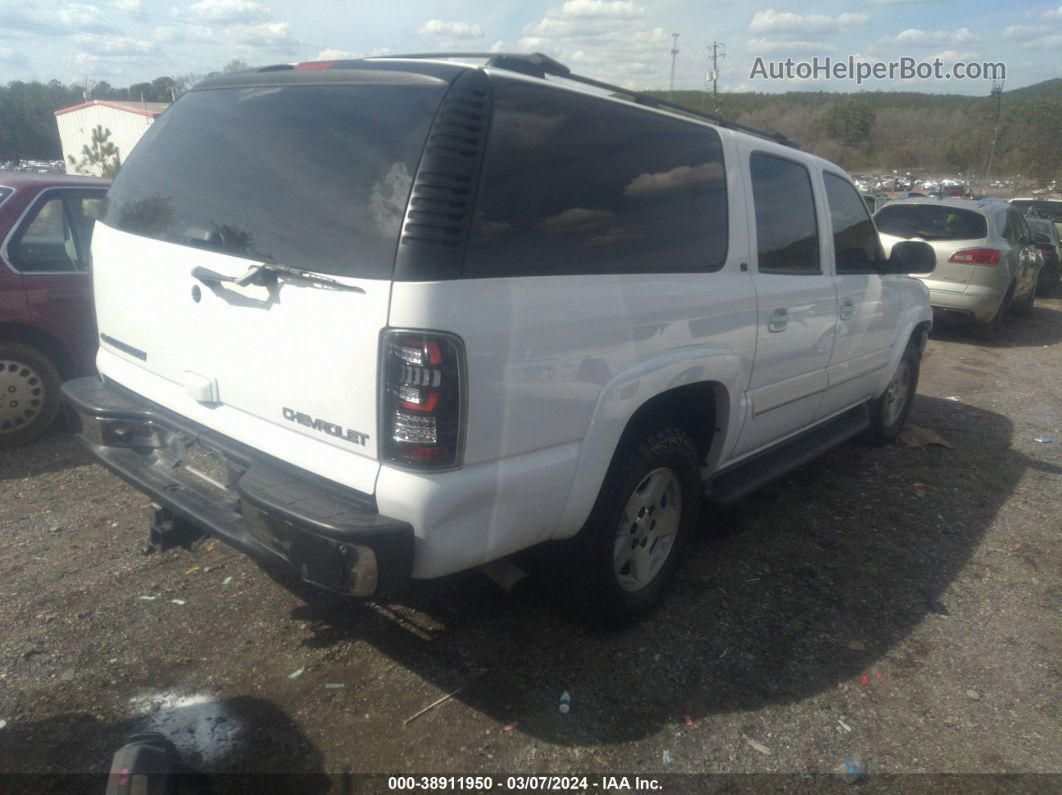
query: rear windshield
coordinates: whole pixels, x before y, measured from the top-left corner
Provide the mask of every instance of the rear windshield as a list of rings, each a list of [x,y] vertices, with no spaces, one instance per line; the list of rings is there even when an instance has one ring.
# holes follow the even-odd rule
[[[187,94],[156,120],[121,169],[108,194],[105,224],[134,234],[251,259],[337,275],[382,278],[391,274],[397,241],[412,180],[433,115],[447,84],[419,75],[374,72],[368,82],[355,85],[299,85],[201,90]]]
[[[944,205],[902,204],[886,205],[874,215],[874,221],[880,232],[903,238],[919,237],[928,240],[964,240],[981,239],[987,237],[987,224],[984,216],[976,212]]]

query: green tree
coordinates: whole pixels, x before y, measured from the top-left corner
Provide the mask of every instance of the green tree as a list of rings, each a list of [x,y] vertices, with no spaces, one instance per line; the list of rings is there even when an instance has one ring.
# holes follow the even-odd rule
[[[1018,164],[1024,173],[1037,176],[1043,179],[1057,176],[1062,170],[1062,153],[1059,149],[1057,141],[1058,132],[1062,127],[1062,101],[1040,101],[1032,105],[1025,117],[1025,123],[1018,137]]]
[[[239,59],[232,59],[229,63],[224,66],[222,70],[225,73],[244,71],[250,68],[247,63]]]
[[[828,136],[835,140],[839,140],[847,146],[858,146],[868,143],[874,130],[877,116],[867,103],[859,99],[851,97],[833,105],[823,116],[823,125]]]
[[[82,157],[80,161],[76,161],[73,155],[69,156],[70,165],[74,166],[78,173],[88,175],[99,175],[112,179],[117,173],[121,166],[120,154],[116,145],[110,141],[111,131],[98,125],[92,130],[91,145],[82,146]]]

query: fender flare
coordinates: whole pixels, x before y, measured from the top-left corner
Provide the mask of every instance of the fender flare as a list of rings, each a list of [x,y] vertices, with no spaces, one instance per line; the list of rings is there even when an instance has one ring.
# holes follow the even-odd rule
[[[716,425],[720,430],[721,442],[733,438],[742,416],[740,401],[743,369],[740,354],[721,348],[700,347],[670,352],[638,363],[614,376],[601,390],[580,446],[576,470],[552,538],[559,539],[571,537],[581,529],[594,505],[623,434],[634,414],[650,400],[675,388],[696,384],[711,383],[716,391]],[[712,444],[708,459],[710,463],[721,455],[724,444],[717,442]]]

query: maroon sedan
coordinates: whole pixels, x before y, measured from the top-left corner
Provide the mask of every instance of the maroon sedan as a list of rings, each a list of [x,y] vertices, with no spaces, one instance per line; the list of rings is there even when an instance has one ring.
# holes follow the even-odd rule
[[[93,371],[97,339],[92,298],[89,247],[94,221],[101,215],[109,181],[103,179],[0,171],[0,399],[0,450],[33,441],[51,425],[59,410],[60,381]]]

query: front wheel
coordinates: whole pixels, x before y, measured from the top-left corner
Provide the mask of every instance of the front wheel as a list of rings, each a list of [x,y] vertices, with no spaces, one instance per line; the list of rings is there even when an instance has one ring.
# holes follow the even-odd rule
[[[863,442],[877,446],[893,443],[897,439],[911,409],[916,391],[921,357],[920,347],[913,342],[908,345],[890,382],[883,394],[870,403],[870,425],[862,435]]]
[[[59,394],[60,376],[53,362],[36,348],[22,343],[0,341],[0,449],[7,449],[29,443],[39,437],[54,421],[60,406]]]
[[[623,626],[648,611],[662,596],[696,527],[701,499],[700,471],[696,447],[687,433],[675,427],[663,426],[645,434],[617,454],[589,519],[577,538],[581,546],[582,568],[589,575],[582,583],[582,588],[596,614],[611,626]]]

